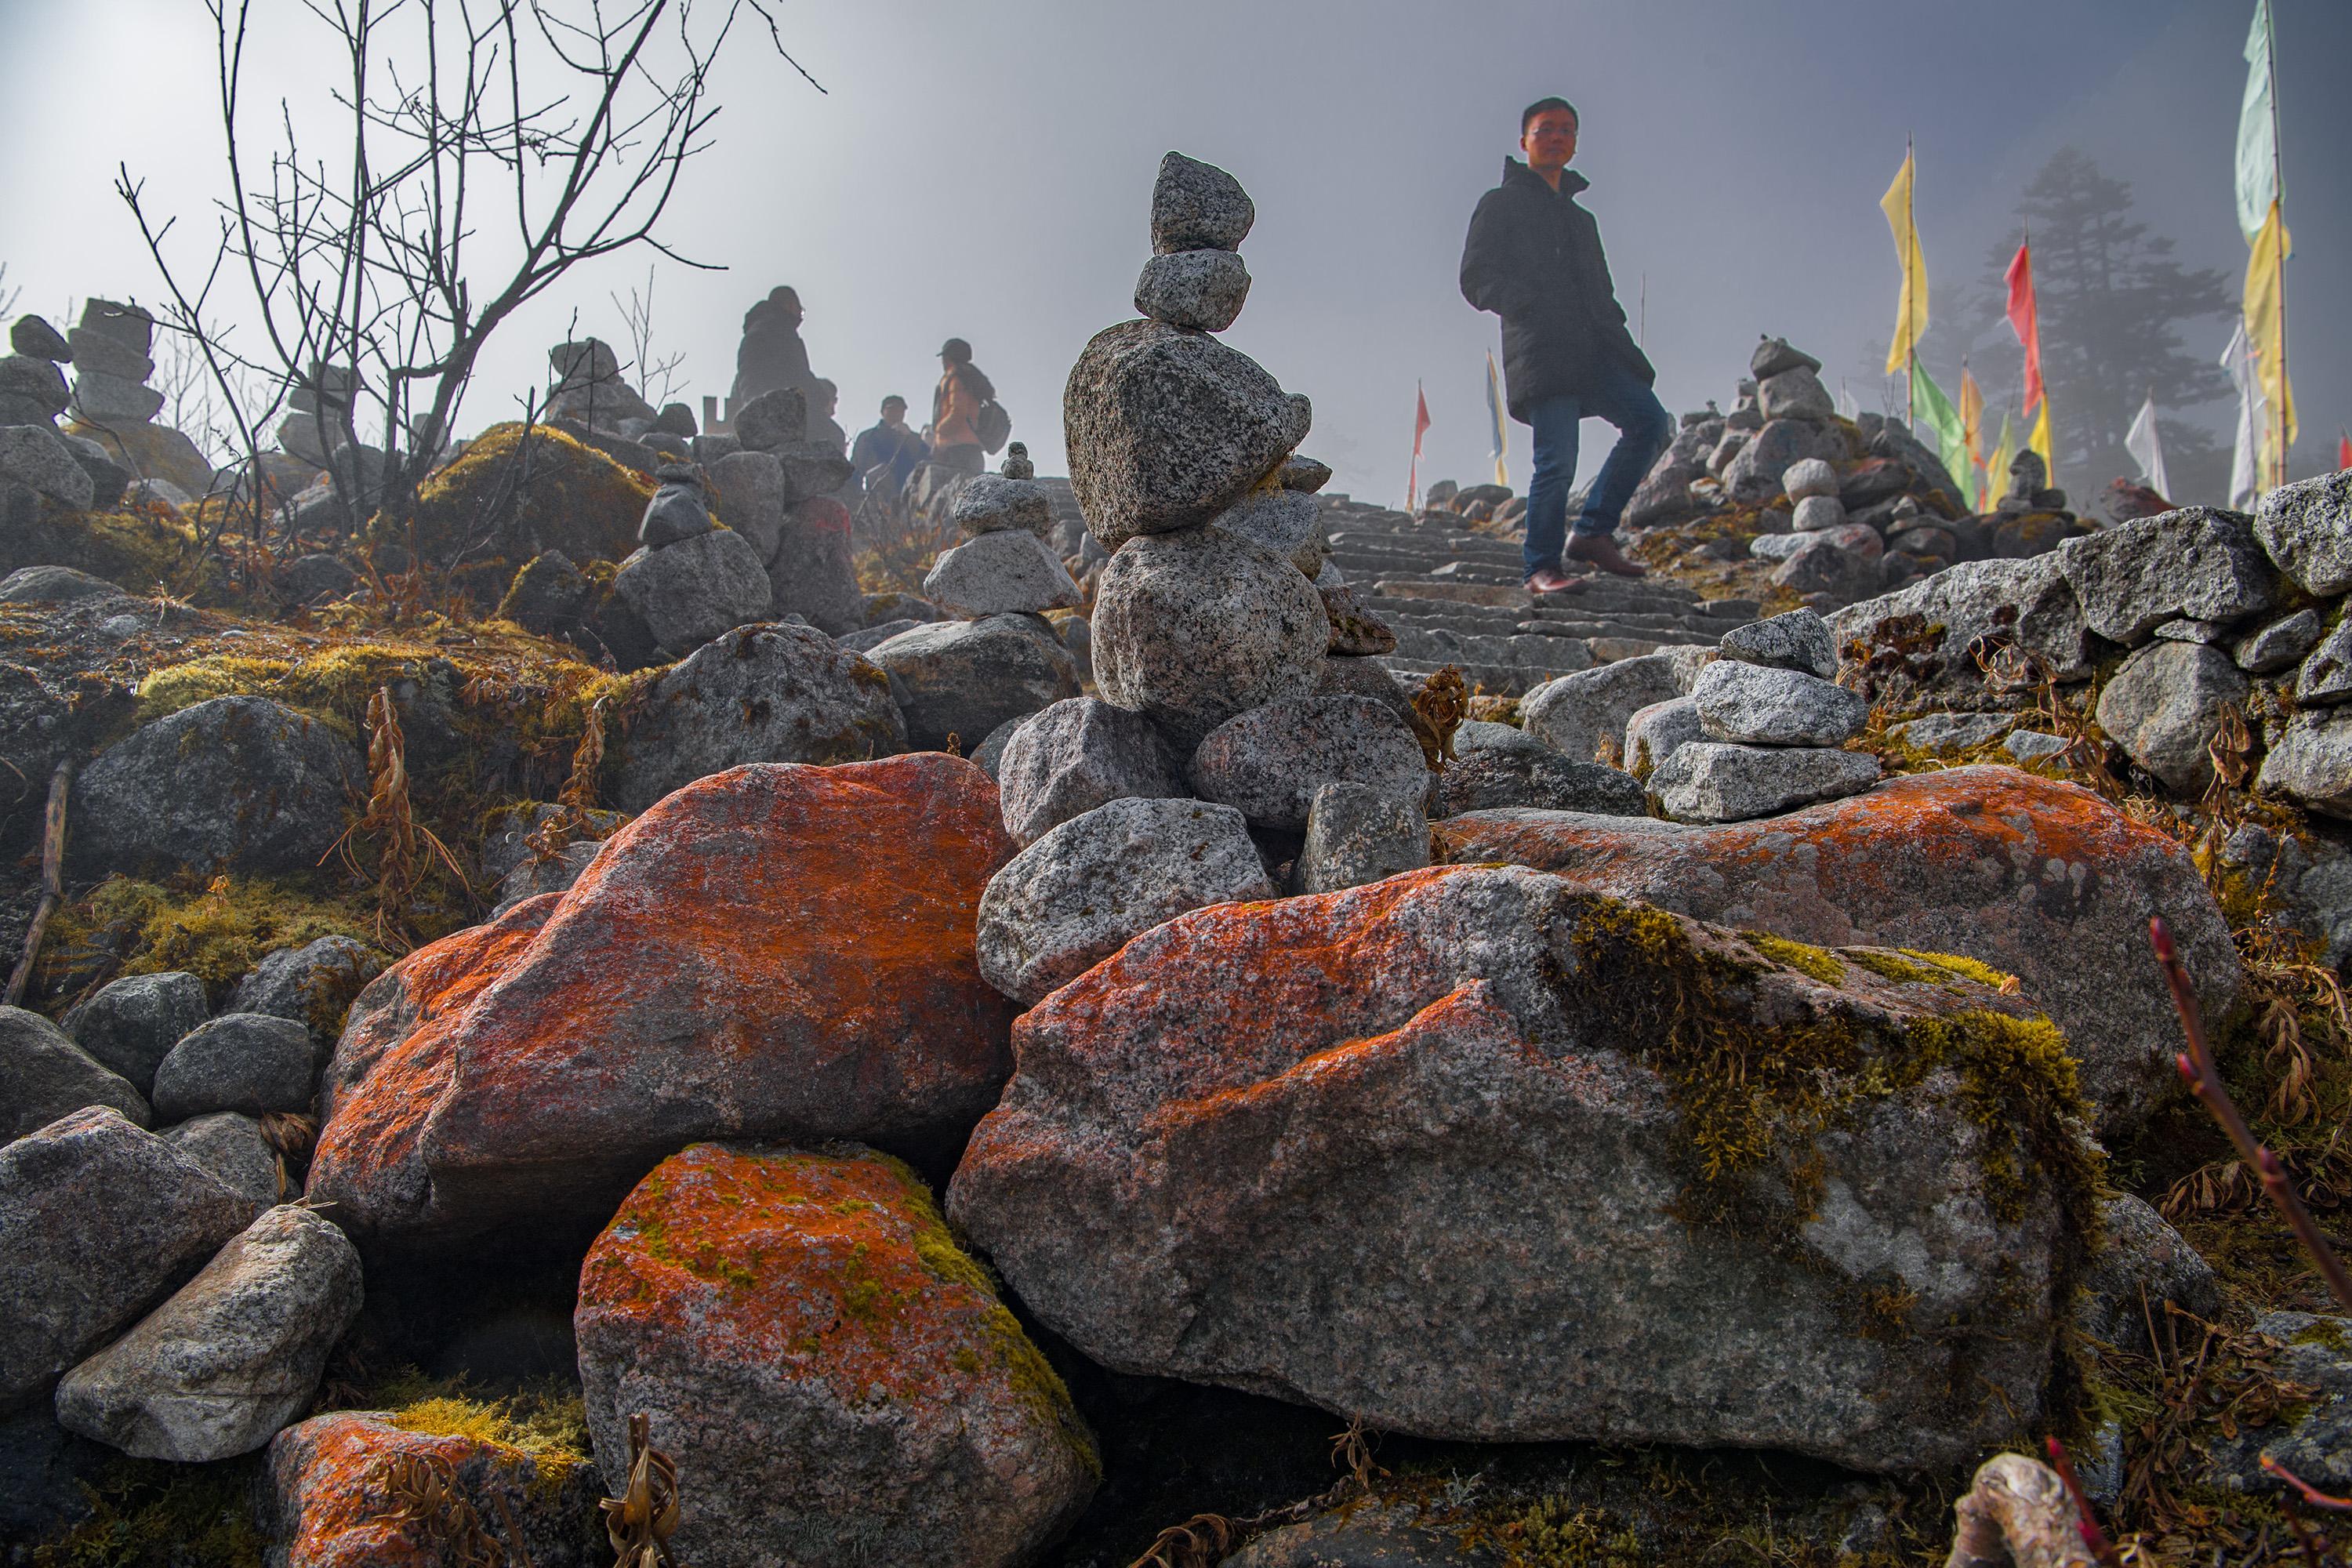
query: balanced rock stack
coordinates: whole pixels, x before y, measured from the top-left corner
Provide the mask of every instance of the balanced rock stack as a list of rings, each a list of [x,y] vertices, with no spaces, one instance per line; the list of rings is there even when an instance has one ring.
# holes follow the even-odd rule
[[[1054,522],[1050,496],[1034,479],[1013,470],[1030,468],[1024,452],[1018,459],[1008,457],[1002,474],[975,476],[959,489],[950,504],[949,516],[966,542],[941,553],[923,584],[924,595],[950,616],[965,620],[998,614],[1033,614],[1080,605],[1084,598],[1063,563],[1045,542]]]
[[[826,442],[808,440],[805,402],[796,390],[776,388],[752,400],[738,411],[730,435],[698,437],[693,444],[718,497],[720,518],[750,542],[766,580],[766,601],[757,619],[796,616],[829,633],[843,633],[863,623],[863,605],[851,557],[848,512],[831,495],[851,473],[847,459]]]
[[[637,616],[656,644],[674,657],[682,657],[736,626],[766,618],[771,595],[770,581],[759,550],[745,531],[720,526],[710,511],[709,479],[693,464],[665,464],[656,470],[660,486],[647,505],[640,529],[641,548],[622,563],[614,580],[614,593]]]
[[[995,876],[982,901],[978,939],[983,975],[1017,1000],[1035,1001],[1151,926],[1207,903],[1271,897],[1281,882],[1317,890],[1370,881],[1427,863],[1430,774],[1407,696],[1370,656],[1386,631],[1359,605],[1342,622],[1317,584],[1339,588],[1315,496],[1331,470],[1295,453],[1312,412],[1255,362],[1210,335],[1234,321],[1249,286],[1237,249],[1255,216],[1248,196],[1227,173],[1172,153],[1162,162],[1150,206],[1152,249],[1135,294],[1145,318],[1108,327],[1089,343],[1070,374],[1064,408],[1073,486],[1093,534],[1113,552],[1102,571],[1091,630],[1098,699],[1071,698],[1024,721],[1004,742],[1000,772],[1005,826],[1027,847]],[[979,494],[1013,496],[1002,479]]]
[[[1635,765],[1649,764],[1648,784],[1669,816],[1678,821],[1717,823],[1779,815],[1802,805],[1865,790],[1879,778],[1880,765],[1874,754],[1841,749],[1865,725],[1869,706],[1862,697],[1833,683],[1838,666],[1833,639],[1826,624],[1811,610],[1800,610],[1736,629],[1723,637],[1715,659],[1699,671],[1688,695],[1641,709],[1627,724],[1626,755]]]

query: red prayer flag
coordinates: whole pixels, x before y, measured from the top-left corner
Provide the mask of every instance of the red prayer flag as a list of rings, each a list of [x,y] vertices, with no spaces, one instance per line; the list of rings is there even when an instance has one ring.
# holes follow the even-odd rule
[[[2043,396],[2038,321],[2038,309],[2032,272],[2030,241],[2022,244],[2006,270],[2008,318],[2024,351],[2024,378],[2022,413],[2031,415]]]
[[[2340,435],[2338,455],[2339,470],[2352,470],[2352,435]]]
[[[1407,510],[1411,512],[1417,509],[1419,495],[1417,474],[1418,461],[1423,450],[1423,437],[1432,423],[1424,395],[1418,381],[1416,386],[1416,412],[1413,434],[1412,459],[1409,473]]]

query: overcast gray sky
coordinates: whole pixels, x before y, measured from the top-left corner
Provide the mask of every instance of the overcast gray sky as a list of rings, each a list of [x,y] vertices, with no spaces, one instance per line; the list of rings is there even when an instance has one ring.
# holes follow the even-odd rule
[[[814,366],[839,383],[852,431],[894,390],[925,408],[941,338],[967,337],[1045,472],[1063,470],[1059,399],[1067,368],[1092,332],[1130,314],[1152,171],[1171,146],[1234,171],[1257,201],[1249,307],[1228,338],[1316,405],[1307,449],[1339,470],[1334,488],[1392,501],[1403,492],[1416,378],[1434,416],[1423,477],[1485,477],[1484,363],[1496,327],[1460,300],[1454,278],[1467,214],[1514,148],[1519,107],[1559,91],[1583,112],[1582,169],[1629,312],[1647,279],[1646,342],[1670,407],[1728,396],[1759,331],[1783,333],[1847,374],[1889,329],[1896,294],[1892,247],[1876,205],[1912,132],[1919,144],[1918,211],[1939,320],[2007,226],[2014,192],[2057,146],[2074,143],[2135,188],[2140,216],[2192,265],[2243,268],[2229,183],[2250,0],[1669,0],[1475,4],[1266,0],[783,3],[785,42],[827,91],[820,95],[749,39],[722,63],[715,148],[693,166],[663,231],[676,247],[726,272],[656,267],[656,330],[698,393],[726,390],[742,310],[775,282],[798,286]],[[153,300],[162,290],[110,182],[118,161],[193,224],[221,183],[210,22],[198,0],[0,0],[0,56],[17,63],[0,105],[0,258],[25,309],[58,312],[90,293]],[[2304,423],[2295,471],[2331,467],[2337,428],[2352,420],[2352,3],[2277,0],[2289,220],[2291,360]],[[584,329],[620,336],[609,294],[644,278],[646,257],[608,261],[513,323],[487,362],[463,425],[505,416],[576,308]],[[297,0],[268,0],[255,79],[312,104],[331,65]],[[1525,482],[1526,429],[1513,426],[1512,478]]]

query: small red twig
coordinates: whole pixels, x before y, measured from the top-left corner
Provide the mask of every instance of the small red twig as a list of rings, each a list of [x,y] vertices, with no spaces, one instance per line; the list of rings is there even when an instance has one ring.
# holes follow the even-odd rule
[[[2259,1459],[2261,1468],[2292,1488],[2305,1501],[2312,1506],[2331,1511],[2352,1512],[2352,1498],[2338,1497],[2317,1489],[2295,1475],[2268,1454],[2263,1454]]]
[[[2096,1521],[2092,1507],[2081,1486],[2063,1445],[2055,1436],[2045,1438],[2045,1447],[2053,1466],[2068,1493],[2077,1514],[2077,1531],[2086,1549],[2105,1568],[2122,1568],[2121,1555]]]
[[[2338,1303],[2352,1310],[2352,1277],[2315,1224],[2276,1156],[2257,1141],[2223,1086],[2202,1032],[2196,994],[2162,918],[2150,920],[2151,939],[2180,1016],[2189,1049],[2175,1058],[2189,1089],[2227,1132],[2242,1161],[2261,1178],[2263,1190],[2288,1222],[2305,1251],[2311,1255]]]

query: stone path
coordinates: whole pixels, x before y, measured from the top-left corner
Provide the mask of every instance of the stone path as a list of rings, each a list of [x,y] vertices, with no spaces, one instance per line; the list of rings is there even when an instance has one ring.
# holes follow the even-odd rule
[[[1399,675],[1419,678],[1447,663],[1456,664],[1475,689],[1516,696],[1555,676],[1677,645],[1713,645],[1726,630],[1758,618],[1760,605],[1748,598],[1705,601],[1685,585],[1655,577],[1630,581],[1594,575],[1580,593],[1538,599],[1522,590],[1518,544],[1512,541],[1417,521],[1407,514],[1332,495],[1325,496],[1333,560],[1398,635],[1398,649],[1381,661]]]

